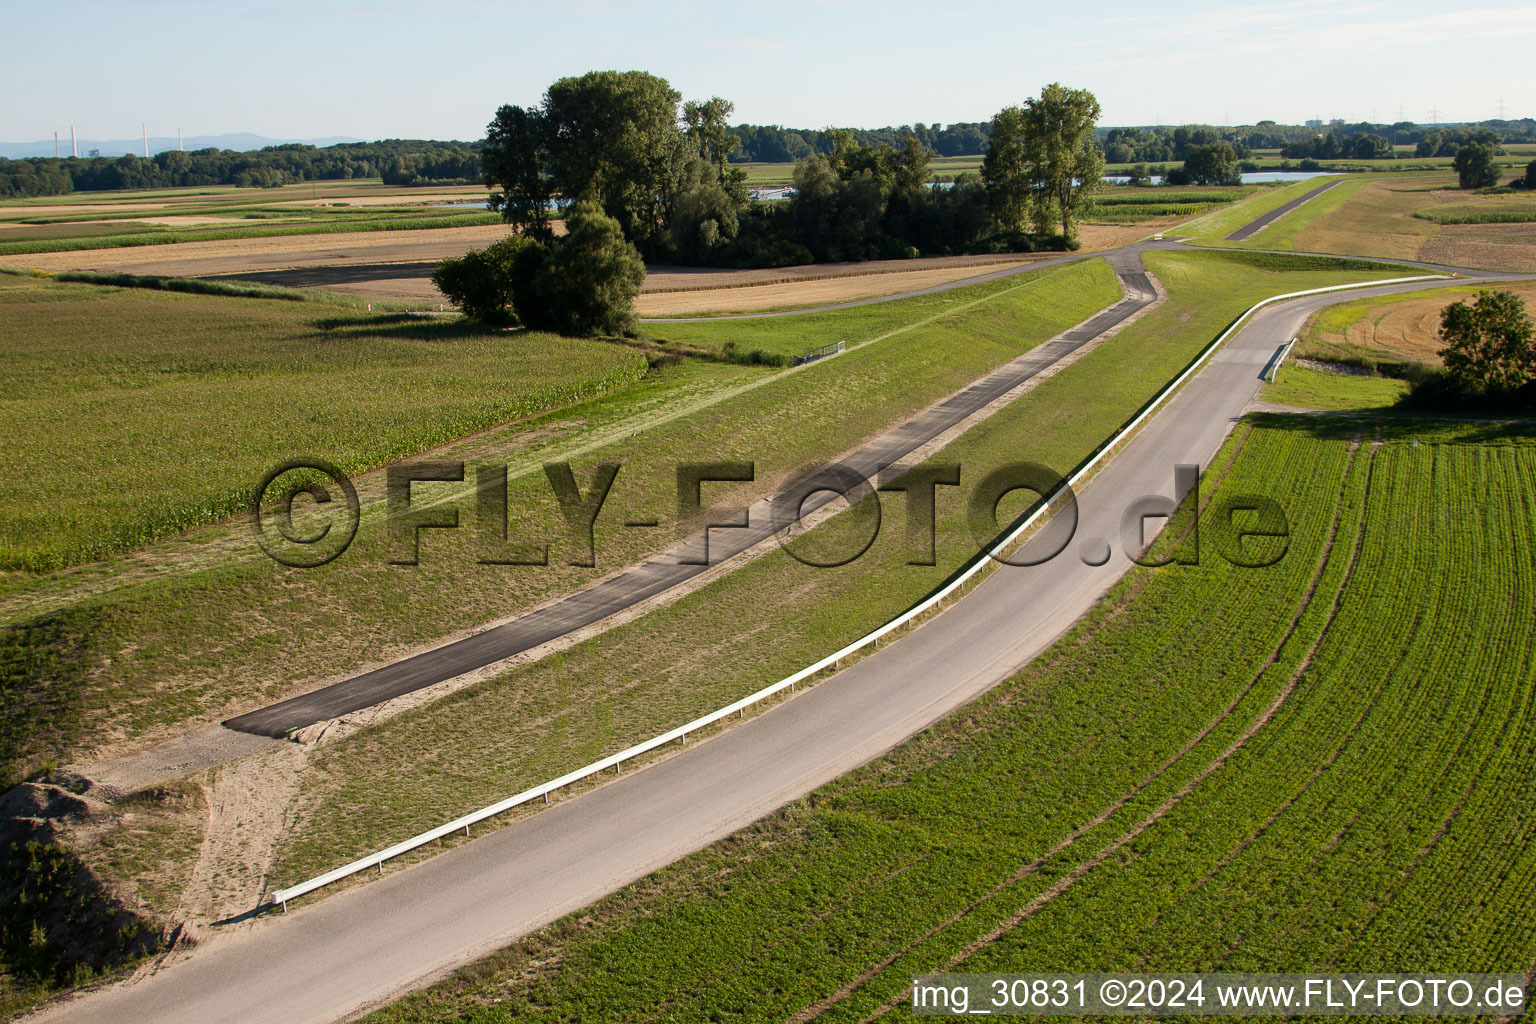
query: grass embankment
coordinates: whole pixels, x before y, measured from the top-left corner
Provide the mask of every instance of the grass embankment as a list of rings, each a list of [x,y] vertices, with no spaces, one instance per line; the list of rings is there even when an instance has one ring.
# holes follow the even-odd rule
[[[1269,569],[1239,569],[1205,549],[1200,565],[1134,571],[1045,657],[965,710],[871,764],[752,826],[368,1018],[373,1024],[636,1019],[830,1020],[905,1019],[913,975],[936,970],[1008,971],[1043,963],[1055,970],[1224,971],[1371,970],[1525,971],[1536,956],[1536,923],[1524,912],[1536,882],[1536,812],[1529,801],[1536,761],[1536,643],[1526,627],[1536,609],[1536,549],[1525,516],[1536,496],[1536,440],[1531,430],[1259,417],[1240,427],[1216,466],[1236,457],[1215,494],[1265,494],[1283,506],[1291,529],[1286,555]]]
[[[365,511],[357,539],[347,554],[319,570],[286,570],[255,552],[247,523],[237,522],[178,540],[173,556],[156,561],[156,549],[51,577],[10,577],[2,595],[13,612],[4,637],[7,656],[19,664],[46,661],[57,668],[22,672],[16,704],[39,710],[19,733],[31,746],[5,751],[9,766],[46,754],[67,759],[87,738],[126,734],[226,716],[306,688],[319,676],[342,673],[534,605],[662,549],[677,535],[675,466],[684,462],[755,460],[755,484],[708,486],[706,501],[726,504],[769,491],[792,471],[827,460],[1085,318],[1120,297],[1113,274],[1100,260],[861,311],[845,355],[783,372],[689,359],[606,396],[463,439],[433,454],[477,464],[509,465],[509,535],[515,540],[553,540],[549,567],[478,565],[471,483],[417,485],[416,501],[450,501],[461,509],[462,530],[423,534],[421,566],[390,566],[391,547],[384,528],[382,473],[358,478]],[[86,377],[55,382],[37,370],[30,453],[36,459],[56,449],[82,461],[83,497],[57,480],[50,484],[65,504],[48,512],[68,522],[88,516],[126,468],[94,462],[58,403],[78,403],[83,380],[96,380],[98,402],[143,403],[145,420],[176,424],[196,459],[203,445],[222,445],[253,464],[241,486],[253,486],[269,462],[244,455],[245,431],[270,437],[271,410],[287,408],[311,379],[346,381],[358,349],[377,350],[381,321],[350,312],[310,331],[311,359],[270,397],[256,425],[225,419],[222,436],[207,434],[210,398],[195,390],[201,409],[187,410],[175,390],[150,388],[167,368],[210,375],[187,385],[237,397],[248,387],[192,344],[197,331],[124,366],[95,366],[80,356]],[[396,322],[381,338],[403,367],[378,359],[360,394],[330,394],[296,417],[310,435],[305,453],[339,461],[329,446],[350,437],[346,410],[391,410],[389,437],[405,436],[393,410],[414,398],[426,410],[437,393],[498,402],[528,368],[494,356],[495,347],[517,344],[517,336],[466,337],[454,324]],[[595,570],[567,565],[565,529],[540,463],[569,459],[585,489],[593,463],[612,459],[625,464],[597,522]],[[241,316],[314,316],[309,305],[231,301],[213,326],[228,334]],[[146,442],[122,457],[127,466],[153,478],[182,471]],[[589,350],[626,366],[637,356],[625,348],[553,340],[554,351],[586,359]],[[103,316],[120,301],[193,302],[187,297],[101,291],[89,316]],[[55,345],[65,352],[92,346],[71,327]],[[625,521],[650,515],[662,521],[660,530],[626,529]],[[740,325],[710,325],[720,346]],[[291,435],[278,434],[286,454],[299,448]],[[803,338],[798,319],[779,326]],[[263,345],[247,342],[260,369]],[[476,428],[461,415],[456,434]],[[808,329],[831,332],[833,320]],[[22,401],[8,415],[27,415]]]
[[[1408,382],[1401,379],[1345,369],[1303,365],[1288,362],[1280,371],[1277,381],[1261,388],[1260,400],[1303,409],[1330,411],[1370,411],[1386,413],[1409,389]]]
[[[668,607],[553,657],[518,669],[345,739],[320,754],[304,793],[288,849],[272,874],[273,886],[290,884],[656,734],[782,677],[876,627],[929,592],[978,549],[965,520],[964,487],[940,489],[936,567],[910,567],[902,503],[887,497],[880,536],[860,559],[840,570],[808,568],[781,551],[769,554]],[[974,482],[999,465],[1025,458],[1066,472],[1088,456],[1247,306],[1268,295],[1376,275],[1266,269],[1272,261],[1308,265],[1309,260],[1216,253],[1153,253],[1148,262],[1170,293],[1168,302],[961,437],[931,461],[963,465],[963,480]],[[859,528],[850,514],[816,529],[805,541],[827,556]]]
[[[1231,233],[1265,214],[1326,184],[1329,178],[1318,177],[1276,187],[1265,188],[1239,202],[1226,206],[1165,232],[1168,237],[1179,237],[1202,241],[1221,240]]]
[[[1281,217],[1245,240],[1239,242],[1221,241],[1212,243],[1232,247],[1279,250],[1295,250],[1298,233],[1345,204],[1363,188],[1370,184],[1368,178],[1341,182]]]

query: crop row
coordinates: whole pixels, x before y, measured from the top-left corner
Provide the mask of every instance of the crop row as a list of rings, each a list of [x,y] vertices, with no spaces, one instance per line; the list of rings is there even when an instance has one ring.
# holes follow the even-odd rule
[[[1536,502],[1536,448],[1528,437],[1482,443],[1455,436],[1418,446],[1406,435],[1377,447],[1346,429],[1269,421],[1230,443],[1241,450],[1217,493],[1267,493],[1282,501],[1292,524],[1292,546],[1279,565],[1260,571],[1207,563],[1136,572],[1038,664],[948,722],[800,804],[591,908],[580,932],[557,928],[533,937],[478,969],[457,1002],[407,1001],[376,1016],[379,1021],[437,1019],[450,1008],[464,1020],[667,1019],[781,1019],[815,1006],[826,1020],[863,1020],[899,1003],[914,974],[936,969],[1295,970],[1527,970],[1536,954],[1536,926],[1526,912],[1536,888],[1536,732],[1530,724],[1536,656],[1528,626],[1536,607],[1528,511]]]
[[[1240,570],[1213,562],[1136,573],[1050,655],[965,715],[742,837],[735,856],[714,850],[653,879],[644,919],[563,951],[561,972],[513,989],[510,1011],[521,1019],[647,1019],[640,1006],[681,1020],[704,1016],[711,1010],[750,1019],[779,1019],[854,980],[870,964],[883,967],[828,1019],[859,1019],[905,989],[914,970],[939,966],[990,930],[1193,775],[1268,703],[1279,684],[1263,670],[1317,575],[1331,529],[1331,517],[1304,513],[1335,508],[1345,481],[1354,479],[1350,446],[1267,433],[1240,460],[1229,486],[1281,496],[1297,529],[1291,552],[1272,570]],[[1078,829],[1105,813],[1104,822],[1053,854]],[[1019,879],[1020,869],[1038,860],[1041,867]],[[1238,571],[1256,575],[1238,587]]]

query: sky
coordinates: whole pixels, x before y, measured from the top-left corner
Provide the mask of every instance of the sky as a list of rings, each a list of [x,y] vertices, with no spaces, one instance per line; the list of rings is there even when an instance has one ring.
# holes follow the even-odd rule
[[[1460,121],[1506,116],[1536,116],[1530,57],[1536,37],[1536,4],[1475,0],[1459,11],[1441,3],[1358,0],[1082,2],[791,0],[751,6],[723,2],[567,0],[562,4],[442,0],[432,3],[265,0],[261,3],[85,0],[67,8],[8,2],[4,16],[11,45],[0,67],[0,141],[43,140],[74,125],[81,138],[136,138],[145,122],[150,135],[211,135],[244,130],[270,137],[479,139],[499,104],[535,104],[551,80],[596,69],[643,70],[668,79],[686,98],[723,97],[735,103],[734,123],[773,123],[802,128],[981,121],[1054,81],[1094,91],[1104,109],[1100,124],[1301,122],[1306,119]]]

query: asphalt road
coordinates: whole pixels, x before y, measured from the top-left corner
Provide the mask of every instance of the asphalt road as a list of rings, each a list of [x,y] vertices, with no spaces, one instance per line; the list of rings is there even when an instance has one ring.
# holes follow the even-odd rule
[[[1131,501],[1149,494],[1172,496],[1175,464],[1206,465],[1260,386],[1259,372],[1313,311],[1335,302],[1426,287],[1421,282],[1308,297],[1264,309],[1081,491],[1076,537],[1061,555],[1041,566],[1001,568],[961,601],[910,634],[837,675],[720,735],[454,850],[311,905],[255,921],[156,974],[45,1010],[41,1021],[150,1021],[180,1024],[337,1021],[358,1014],[517,938],[753,821],[893,747],[1017,671],[1058,637],[1131,566],[1119,542],[1120,518]],[[1109,562],[1093,567],[1082,561],[1103,540],[1111,545]]]
[[[1340,180],[1336,179],[1308,192],[1300,197],[1287,203],[1247,224],[1225,237],[1225,241],[1240,241],[1245,240],[1280,218],[1338,184]]]
[[[226,720],[224,726],[238,731],[277,738],[314,723],[329,720],[484,667],[568,634],[689,581],[708,570],[708,565],[685,564],[685,559],[698,560],[703,550],[701,538],[694,537],[654,558],[501,625],[365,673]],[[1052,340],[1016,358],[895,429],[883,433],[836,465],[870,480],[918,448],[1123,321],[1153,301],[1156,293],[1140,262],[1140,248],[1132,247],[1104,255],[1122,282],[1125,298]],[[798,516],[761,502],[750,511],[747,528],[711,531],[707,555],[716,564],[765,540]],[[832,498],[824,491],[803,505],[807,515]]]

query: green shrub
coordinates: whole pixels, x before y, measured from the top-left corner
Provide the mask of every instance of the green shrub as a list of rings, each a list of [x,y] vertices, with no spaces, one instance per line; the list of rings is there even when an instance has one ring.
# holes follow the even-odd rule
[[[634,325],[633,304],[645,279],[645,267],[637,249],[624,239],[621,225],[594,204],[574,204],[566,214],[567,234],[539,248],[542,256],[536,267],[533,248],[518,259],[513,281],[514,303],[519,319],[529,328],[586,337],[631,333]]]
[[[432,275],[433,284],[468,317],[492,324],[509,323],[514,317],[514,284],[520,255],[526,262],[528,248],[538,246],[531,239],[514,235],[479,250],[471,249],[462,257],[443,260]]]

